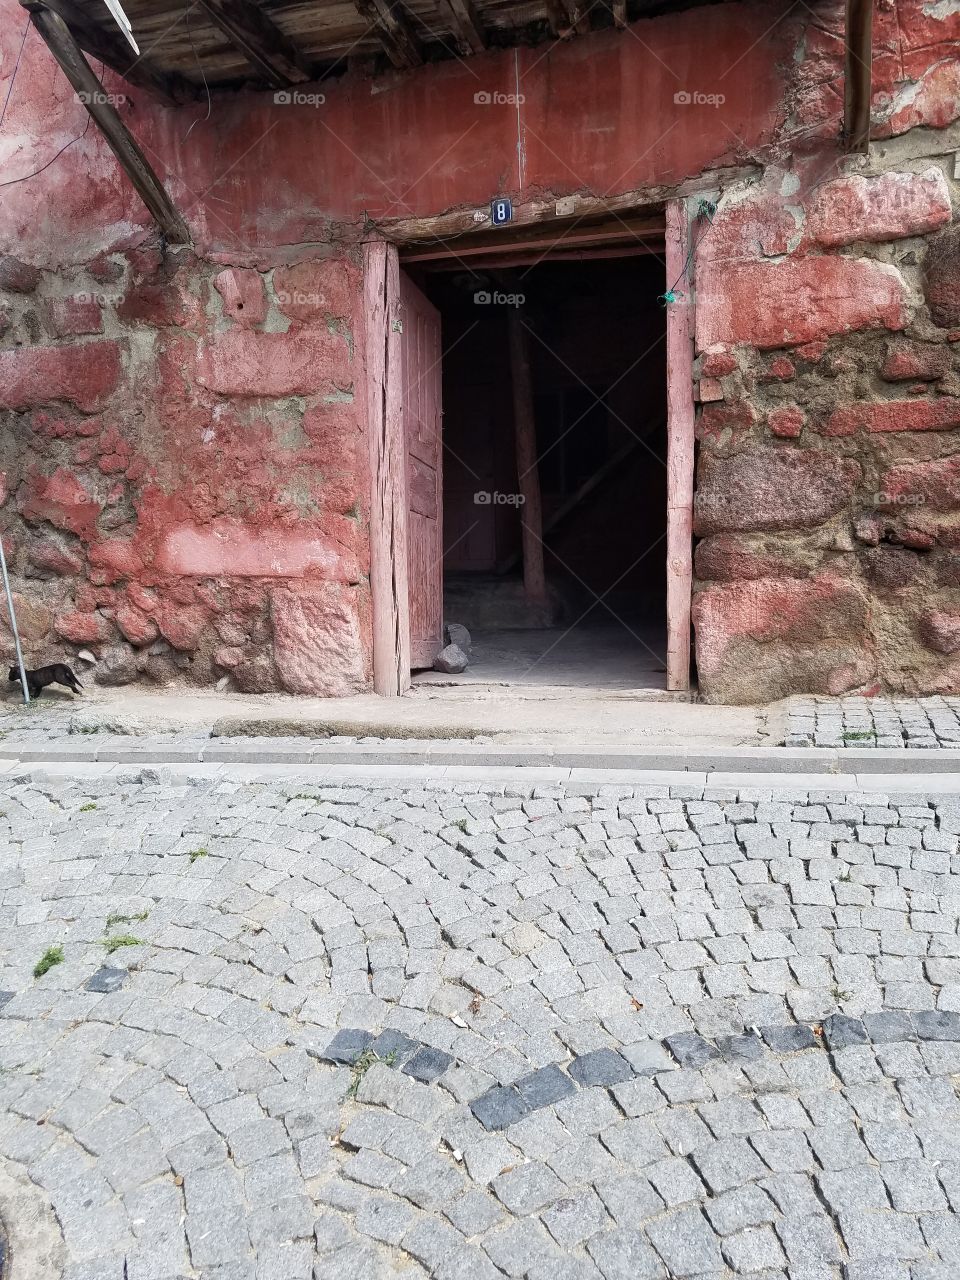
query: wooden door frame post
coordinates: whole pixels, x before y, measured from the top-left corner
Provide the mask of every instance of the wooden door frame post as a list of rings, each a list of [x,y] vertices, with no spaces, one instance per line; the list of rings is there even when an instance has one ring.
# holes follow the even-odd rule
[[[666,202],[666,289],[679,280],[683,295],[667,305],[667,690],[687,691],[690,687],[691,621],[693,568],[692,525],[694,476],[695,409],[693,391],[693,261],[688,262],[691,230],[687,200],[682,198]]]
[[[406,458],[403,434],[399,299],[400,268],[396,245],[379,238],[362,244],[366,335],[367,417],[370,452],[370,585],[371,589],[374,691],[381,696],[399,697],[410,687],[410,640],[408,580]]]

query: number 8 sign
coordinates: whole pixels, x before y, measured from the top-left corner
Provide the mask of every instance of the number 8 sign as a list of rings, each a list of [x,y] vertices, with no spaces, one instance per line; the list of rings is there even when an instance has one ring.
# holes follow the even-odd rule
[[[503,225],[511,221],[512,217],[512,206],[511,201],[507,198],[500,197],[493,200],[491,204],[491,223],[495,226]]]

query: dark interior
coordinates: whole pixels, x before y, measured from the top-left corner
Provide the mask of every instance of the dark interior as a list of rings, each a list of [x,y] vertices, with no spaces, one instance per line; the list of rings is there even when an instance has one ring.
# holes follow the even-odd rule
[[[411,272],[441,314],[443,349],[443,483],[446,615],[484,633],[524,629],[521,598],[521,536],[508,327],[511,306],[520,308],[531,368],[542,501],[546,573],[555,608],[553,628],[576,628],[567,648],[590,628],[594,645],[601,630],[613,646],[642,647],[647,674],[656,673],[651,654],[662,657],[665,630],[666,500],[666,359],[663,263],[659,253],[634,253],[629,256],[553,262],[510,268],[419,269]]]

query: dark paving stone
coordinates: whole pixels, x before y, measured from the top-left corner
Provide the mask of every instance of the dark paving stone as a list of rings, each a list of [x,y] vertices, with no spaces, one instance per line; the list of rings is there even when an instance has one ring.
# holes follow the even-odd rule
[[[865,1014],[863,1018],[864,1026],[870,1041],[874,1043],[888,1043],[911,1042],[917,1038],[916,1030],[908,1014],[900,1011],[883,1011]]]
[[[338,1031],[327,1047],[320,1055],[321,1060],[328,1061],[338,1064],[353,1065],[361,1055],[371,1044],[374,1038],[370,1032],[360,1029],[343,1029]]]
[[[758,1036],[752,1033],[747,1033],[739,1035],[725,1035],[717,1038],[717,1045],[724,1057],[736,1061],[755,1061],[761,1058],[763,1051],[763,1045]]]
[[[811,1028],[801,1024],[765,1027],[760,1029],[760,1033],[764,1041],[773,1051],[781,1053],[789,1053],[815,1047],[819,1043]]]
[[[399,1065],[413,1055],[421,1046],[419,1042],[399,1031],[388,1029],[380,1033],[371,1043],[369,1047],[382,1061],[393,1054],[392,1065]]]
[[[960,1013],[941,1011],[924,1011],[913,1014],[913,1020],[918,1036],[921,1040],[960,1041]]]
[[[583,1087],[611,1085],[624,1082],[633,1078],[635,1073],[629,1063],[613,1049],[605,1048],[578,1056],[568,1066],[569,1075]]]
[[[452,1056],[432,1046],[423,1046],[401,1068],[402,1072],[424,1083],[431,1083],[440,1077],[454,1061]]]
[[[824,1039],[829,1049],[833,1050],[868,1043],[867,1031],[863,1021],[859,1019],[840,1014],[836,1014],[825,1019],[822,1024]]]
[[[120,990],[128,975],[127,969],[103,966],[90,977],[84,986],[87,991],[98,993],[113,993]]]
[[[665,1043],[682,1067],[698,1068],[707,1062],[720,1056],[718,1050],[703,1038],[693,1033],[677,1033],[666,1038]]]
[[[551,1105],[575,1092],[575,1086],[569,1077],[555,1064],[550,1064],[523,1077],[514,1083],[514,1087],[531,1110]]]
[[[16,992],[3,990],[4,991],[0,991],[0,1010],[15,997]]]
[[[509,1086],[498,1086],[488,1091],[470,1104],[470,1109],[477,1120],[488,1130],[501,1130],[521,1119],[531,1110],[517,1090]]]

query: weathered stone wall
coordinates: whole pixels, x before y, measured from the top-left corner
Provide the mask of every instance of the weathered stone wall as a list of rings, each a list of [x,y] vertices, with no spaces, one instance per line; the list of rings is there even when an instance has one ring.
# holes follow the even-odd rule
[[[700,416],[694,622],[700,687],[711,700],[757,701],[796,691],[960,689],[960,266],[953,153],[960,149],[960,12],[948,2],[877,0],[875,37],[874,147],[869,161],[842,157],[837,146],[842,108],[842,3],[805,9],[781,2],[702,7],[640,23],[642,40],[613,31],[533,50],[503,51],[370,81],[352,75],[324,85],[326,104],[277,106],[269,94],[218,95],[212,104],[165,111],[108,74],[106,86],[129,95],[120,109],[167,183],[190,226],[194,249],[159,252],[154,227],[36,35],[29,32],[0,140],[0,461],[4,533],[31,662],[92,648],[99,679],[212,682],[229,675],[239,688],[341,694],[368,684],[367,465],[358,241],[370,221],[477,207],[499,190],[526,197],[641,190],[658,199],[705,171],[723,192],[712,225],[703,225],[694,267]],[[25,17],[15,0],[0,1],[0,100],[7,93]],[[475,104],[477,89],[512,91],[522,78],[524,110]],[[752,166],[756,177],[730,186],[729,167]]]
[[[694,607],[699,675],[706,696],[723,701],[761,701],[799,690],[828,693],[885,688],[914,692],[957,690],[960,674],[960,227],[951,224],[955,187],[950,165],[925,161],[869,176],[846,176],[802,188],[795,175],[768,170],[762,183],[727,194],[700,244],[697,284],[697,328],[702,399],[695,515],[697,592]]]
[[[98,256],[82,267],[40,270],[6,256],[0,263],[5,310],[0,329],[0,468],[7,515],[4,544],[17,585],[15,606],[29,661],[38,664],[87,647],[100,659],[94,675],[102,684],[179,679],[207,685],[229,675],[241,690],[346,694],[365,687],[370,667],[365,506],[368,484],[357,345],[360,271],[347,254],[261,270],[230,268],[198,260],[192,252],[139,249]]]

